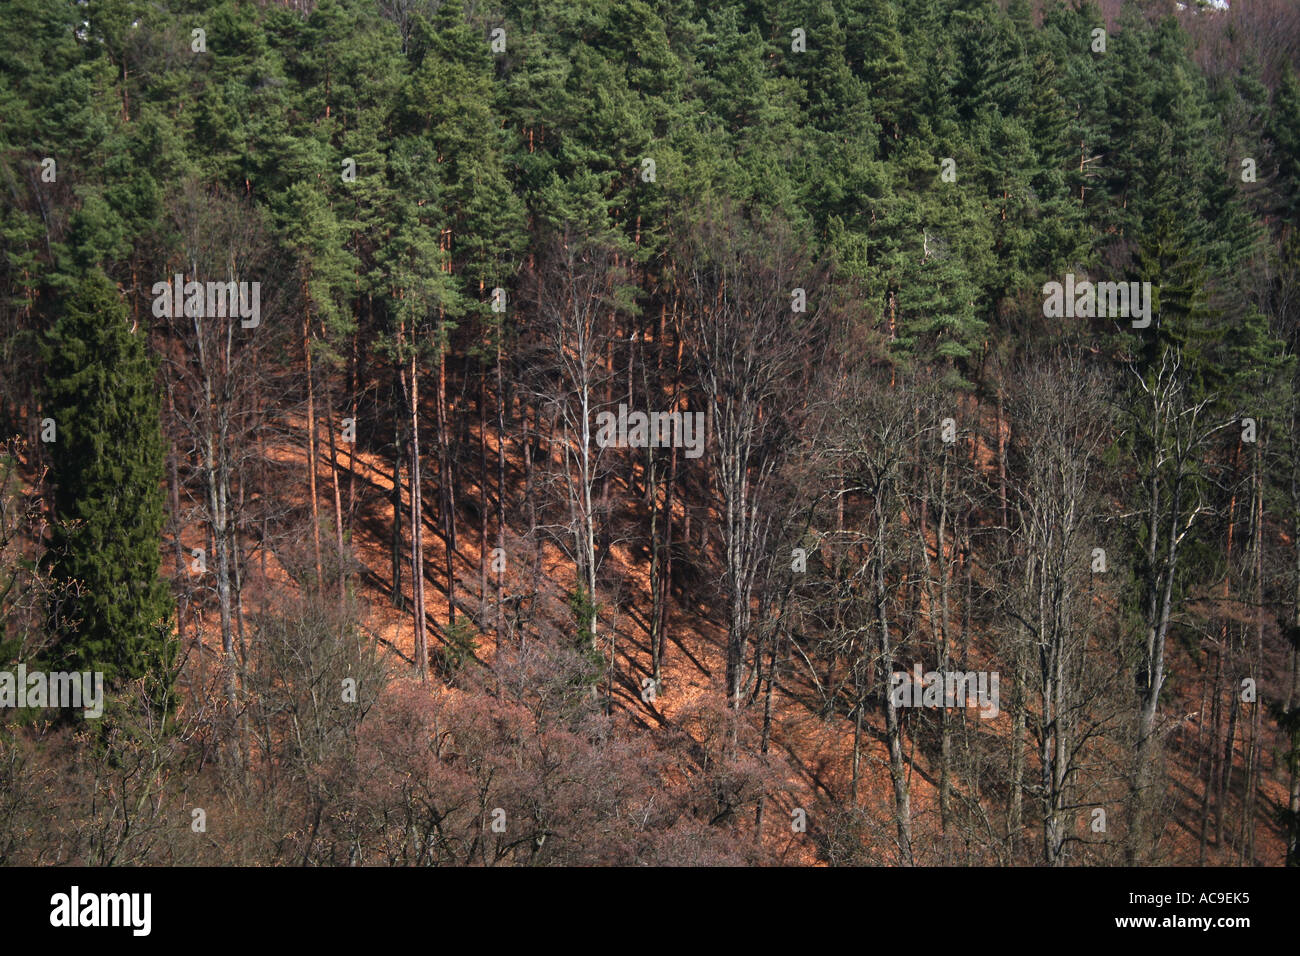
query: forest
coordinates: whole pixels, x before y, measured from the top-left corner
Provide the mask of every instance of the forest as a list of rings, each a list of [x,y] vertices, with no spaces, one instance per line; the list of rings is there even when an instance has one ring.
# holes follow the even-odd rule
[[[170,0],[0,0],[0,865],[769,866],[1300,866],[1300,5],[1287,0]]]

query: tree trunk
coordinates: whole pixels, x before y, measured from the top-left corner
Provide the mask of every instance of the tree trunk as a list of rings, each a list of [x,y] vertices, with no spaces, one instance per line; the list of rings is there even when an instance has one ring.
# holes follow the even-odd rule
[[[890,762],[890,775],[894,793],[896,829],[901,863],[907,866],[913,865],[909,788],[902,748],[902,735],[899,718],[892,694],[888,689],[892,688],[893,650],[887,608],[887,589],[884,566],[886,530],[886,504],[878,501],[876,519],[875,592],[876,615],[880,630],[882,682],[887,689],[883,695]]]
[[[446,348],[440,343],[437,390],[438,446],[441,514],[445,546],[448,607],[448,624],[454,626],[456,612],[454,556],[456,548],[455,491],[450,458],[450,424],[446,399],[447,376],[446,371]]]
[[[416,671],[422,681],[428,678],[428,651],[426,631],[423,561],[421,467],[419,436],[419,407],[417,354],[413,345],[410,362],[410,383],[403,382],[404,389],[408,394],[411,434],[411,461],[410,465],[411,483],[411,515],[412,537],[411,556],[413,588],[414,651]],[[399,342],[405,334],[399,331]]]
[[[402,419],[406,413],[399,406],[397,401],[401,393],[400,380],[400,363],[394,366],[393,399],[393,464],[391,497],[392,513],[390,551],[391,560],[392,604],[401,611],[405,605],[401,581],[402,554],[403,550],[402,484],[401,471],[405,443],[402,437]]]
[[[504,388],[502,362],[502,340],[504,336],[504,329],[498,331],[496,356],[497,412],[497,436],[498,440],[497,467],[496,513],[497,519],[497,545],[503,558],[505,553],[505,508],[506,486],[506,460],[505,445],[506,441],[505,420],[508,398]],[[504,634],[504,571],[496,575],[497,627],[497,635],[498,641]]]
[[[338,472],[339,468],[333,411],[332,393],[326,389],[326,404],[328,444],[330,456],[330,470],[333,495],[338,595],[341,611],[346,597],[345,542],[343,524],[343,513]]]
[[[306,373],[307,397],[307,470],[311,519],[315,576],[318,591],[323,588],[322,551],[320,537],[320,527],[316,475],[317,453],[313,378],[310,333],[310,315],[304,312],[303,343]]]

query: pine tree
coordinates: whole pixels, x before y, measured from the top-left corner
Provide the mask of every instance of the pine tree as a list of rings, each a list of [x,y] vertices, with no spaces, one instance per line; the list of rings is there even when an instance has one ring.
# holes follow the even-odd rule
[[[51,575],[59,582],[77,582],[79,587],[52,625],[58,640],[56,655],[61,663],[82,670],[103,671],[108,681],[164,674],[172,660],[171,598],[159,573],[163,504],[164,453],[153,367],[143,335],[132,333],[125,308],[107,278],[97,271],[83,280],[69,297],[46,343],[48,381],[44,416],[54,420],[55,441],[49,445],[55,494],[55,527],[50,547]]]
[[[887,155],[897,146],[900,139],[914,128],[913,106],[917,90],[918,80],[906,56],[898,27],[899,15],[894,6],[886,0],[861,0],[852,4],[847,14],[846,59],[868,89],[873,115],[881,130],[881,152]]]
[[[1294,223],[1300,210],[1300,78],[1293,72],[1285,75],[1274,99],[1268,126],[1269,137],[1273,143],[1273,152],[1278,174],[1276,189],[1278,194],[1278,211],[1282,219],[1289,224]]]

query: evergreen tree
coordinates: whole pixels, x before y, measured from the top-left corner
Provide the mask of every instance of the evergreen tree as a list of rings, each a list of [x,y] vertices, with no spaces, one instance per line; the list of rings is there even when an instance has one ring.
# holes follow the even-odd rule
[[[1275,96],[1269,122],[1269,135],[1274,145],[1274,158],[1277,166],[1278,178],[1276,188],[1278,195],[1278,210],[1284,222],[1289,226],[1294,224],[1300,211],[1300,76],[1293,71],[1285,76]]]
[[[55,525],[49,553],[52,577],[61,582],[77,582],[79,586],[52,625],[59,642],[56,653],[60,663],[82,670],[103,671],[107,680],[122,680],[167,671],[172,657],[171,597],[158,573],[163,515],[164,452],[152,360],[147,356],[145,336],[132,333],[125,309],[106,276],[92,272],[69,297],[46,343],[48,378],[44,415],[55,422],[55,441],[49,445],[55,489]]]

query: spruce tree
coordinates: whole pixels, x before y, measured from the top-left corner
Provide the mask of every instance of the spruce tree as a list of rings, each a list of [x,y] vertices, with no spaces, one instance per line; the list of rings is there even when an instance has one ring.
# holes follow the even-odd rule
[[[126,309],[102,272],[89,275],[69,294],[46,344],[47,378],[44,417],[54,421],[54,440],[49,446],[54,488],[54,531],[48,552],[53,579],[73,586],[53,625],[57,663],[81,670],[102,671],[110,682],[166,671],[172,660],[171,596],[158,574],[164,510],[164,451],[153,363],[146,350],[145,335],[131,331]]]

